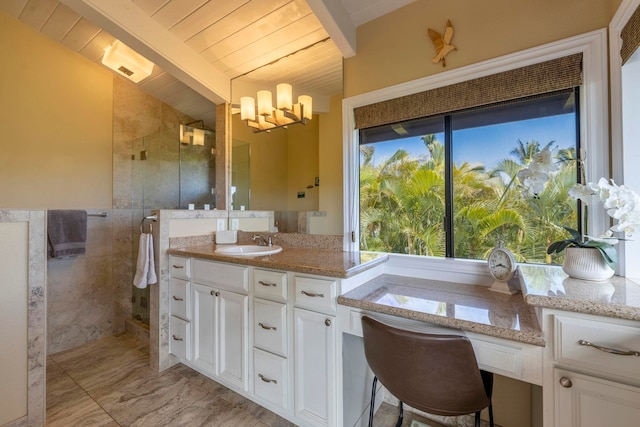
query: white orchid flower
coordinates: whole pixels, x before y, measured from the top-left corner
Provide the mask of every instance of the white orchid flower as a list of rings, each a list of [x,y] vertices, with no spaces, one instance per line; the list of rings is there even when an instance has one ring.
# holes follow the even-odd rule
[[[547,174],[538,172],[535,172],[528,168],[526,168],[519,171],[517,175],[518,178],[528,194],[536,196],[544,190],[544,185],[549,179]]]
[[[588,204],[592,201],[593,195],[597,194],[588,186],[580,184],[576,184],[575,186],[570,189],[568,193],[570,197],[575,199],[579,199]]]
[[[628,236],[640,228],[640,195],[622,185],[618,185],[611,179],[602,178],[596,183],[591,182],[586,185],[596,193],[602,202],[607,214],[619,222],[609,229],[613,232],[621,232]]]
[[[546,174],[557,171],[558,167],[553,160],[553,155],[551,151],[546,147],[545,149],[535,154],[530,164],[529,165],[529,169],[533,172],[541,173]]]

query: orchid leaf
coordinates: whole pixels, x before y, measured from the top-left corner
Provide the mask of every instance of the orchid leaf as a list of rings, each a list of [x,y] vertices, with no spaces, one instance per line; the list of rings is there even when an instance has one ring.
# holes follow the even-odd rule
[[[571,234],[573,240],[580,241],[582,241],[582,235],[576,230],[566,226],[562,226],[562,228],[563,228]]]

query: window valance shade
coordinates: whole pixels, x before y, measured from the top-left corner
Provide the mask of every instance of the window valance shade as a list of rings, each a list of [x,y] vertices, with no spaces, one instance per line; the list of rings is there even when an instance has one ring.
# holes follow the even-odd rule
[[[451,85],[355,108],[354,111],[355,127],[361,129],[388,124],[470,108],[578,86],[582,83],[582,52],[572,55]]]
[[[627,23],[622,30],[620,35],[622,40],[622,46],[620,52],[622,63],[623,66],[637,49],[640,45],[640,7],[635,10],[635,11]]]

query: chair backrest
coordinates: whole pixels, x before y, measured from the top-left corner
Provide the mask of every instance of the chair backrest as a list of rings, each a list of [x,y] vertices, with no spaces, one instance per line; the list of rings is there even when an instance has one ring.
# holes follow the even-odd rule
[[[437,415],[452,416],[474,413],[489,406],[490,400],[486,393],[471,343],[465,336],[429,334],[395,328],[364,315],[362,319],[365,353],[368,364],[381,383],[398,399],[416,409]]]

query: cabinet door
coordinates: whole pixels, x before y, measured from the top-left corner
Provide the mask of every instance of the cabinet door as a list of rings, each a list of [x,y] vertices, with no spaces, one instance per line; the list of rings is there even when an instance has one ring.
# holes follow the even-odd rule
[[[567,427],[599,427],[606,426],[627,427],[637,426],[640,418],[640,388],[625,385],[589,376],[567,371],[555,370],[555,387],[556,398],[555,405],[556,426]]]
[[[295,415],[314,425],[321,426],[331,426],[336,425],[336,400],[337,392],[336,388],[335,321],[334,317],[300,309],[294,309],[295,333]]]
[[[219,376],[229,382],[244,390],[248,390],[248,379],[247,375],[248,363],[248,296],[221,290],[218,297],[219,307]]]
[[[192,360],[193,364],[211,374],[216,374],[217,361],[216,352],[218,337],[217,338],[218,308],[218,296],[219,292],[209,287],[193,283],[192,288],[192,324],[193,342]]]

